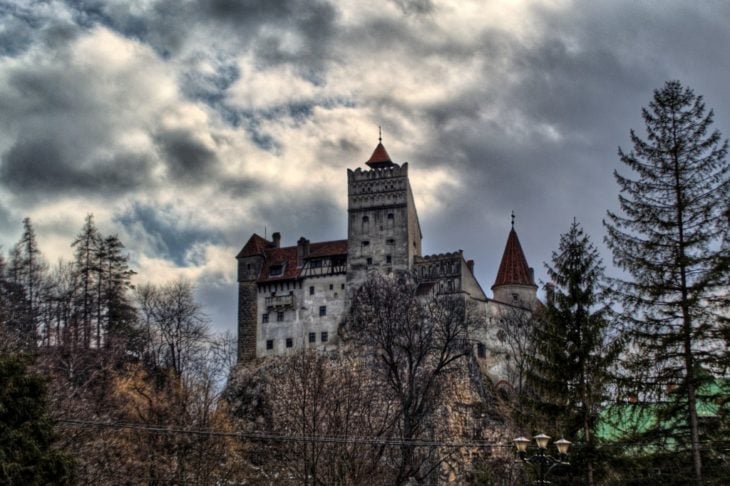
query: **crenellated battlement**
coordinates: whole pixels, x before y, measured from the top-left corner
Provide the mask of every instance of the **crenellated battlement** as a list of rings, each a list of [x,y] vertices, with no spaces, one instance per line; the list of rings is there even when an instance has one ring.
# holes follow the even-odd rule
[[[399,166],[396,163],[388,167],[371,169],[366,169],[358,168],[354,170],[348,169],[348,183],[386,179],[404,177],[408,177],[408,163],[406,162]]]
[[[460,249],[454,252],[450,252],[416,257],[415,262],[416,263],[424,262],[425,263],[433,262],[439,260],[449,260],[455,258],[463,258],[463,250]]]

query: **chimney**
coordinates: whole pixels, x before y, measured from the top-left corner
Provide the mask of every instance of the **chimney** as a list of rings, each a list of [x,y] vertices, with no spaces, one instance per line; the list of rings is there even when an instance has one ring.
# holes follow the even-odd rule
[[[273,244],[275,248],[280,248],[281,238],[281,233],[279,232],[274,232],[272,235]]]
[[[473,275],[474,271],[474,260],[467,260],[466,263],[466,265],[469,270]]]
[[[310,251],[310,241],[302,236],[297,242],[297,266],[300,267],[303,265],[303,260],[309,255]]]
[[[533,285],[535,281],[534,274],[534,268],[532,267],[530,267],[528,268],[530,280]]]
[[[546,284],[545,285],[546,302],[551,303],[554,301],[554,295],[555,287],[553,283],[550,282]]]

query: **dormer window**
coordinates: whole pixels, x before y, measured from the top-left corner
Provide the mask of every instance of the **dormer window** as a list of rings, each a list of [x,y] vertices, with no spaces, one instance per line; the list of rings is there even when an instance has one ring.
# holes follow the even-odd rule
[[[269,269],[269,276],[274,277],[283,275],[284,265],[282,264],[274,264],[276,265],[271,265]]]

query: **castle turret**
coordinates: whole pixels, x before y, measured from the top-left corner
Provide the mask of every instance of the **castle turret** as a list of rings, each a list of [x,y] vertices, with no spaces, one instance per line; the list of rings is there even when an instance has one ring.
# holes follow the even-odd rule
[[[513,226],[509,234],[495,282],[492,288],[494,300],[531,309],[536,300],[537,286],[534,281],[533,270],[528,265],[517,234]]]
[[[385,273],[411,270],[415,256],[420,256],[422,235],[408,176],[408,163],[400,165],[393,162],[381,140],[366,163],[372,170],[357,169],[348,171],[348,248],[347,277],[348,287],[352,291],[364,282],[369,271],[376,270]]]
[[[238,362],[246,362],[252,360],[256,357],[256,333],[258,308],[257,303],[257,286],[256,281],[264,264],[266,247],[275,245],[254,233],[236,257],[238,264],[239,302],[238,309]]]

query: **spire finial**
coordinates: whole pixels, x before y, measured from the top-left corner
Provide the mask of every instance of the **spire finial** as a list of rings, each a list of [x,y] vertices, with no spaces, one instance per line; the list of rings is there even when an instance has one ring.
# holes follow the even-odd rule
[[[382,130],[380,125],[378,126],[379,130],[379,143],[382,143]]]
[[[514,229],[515,219],[515,214],[513,210],[511,213],[511,223],[512,229]]]

